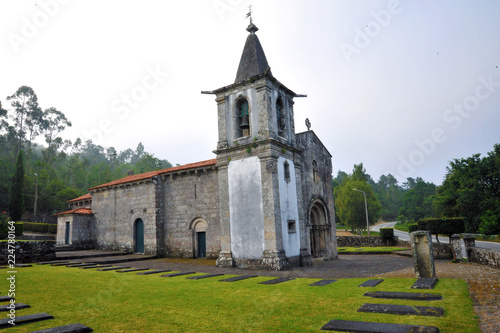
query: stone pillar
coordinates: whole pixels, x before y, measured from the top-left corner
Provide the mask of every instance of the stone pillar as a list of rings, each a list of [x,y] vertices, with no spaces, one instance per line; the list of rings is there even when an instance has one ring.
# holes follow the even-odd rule
[[[228,170],[227,166],[228,162],[225,162],[227,157],[223,155],[222,158],[218,159],[218,176],[219,180],[220,216],[221,240],[221,251],[217,260],[216,261],[216,266],[221,267],[233,267],[234,263],[231,251],[231,244],[229,206],[228,183]]]
[[[474,248],[475,246],[475,237],[471,234],[464,234],[463,237],[467,258],[468,259],[470,260],[470,254],[471,248]]]
[[[416,231],[411,233],[410,234],[410,239],[412,250],[414,262],[415,273],[418,278],[436,278],[433,253],[433,249],[431,235],[428,231]]]
[[[454,251],[454,256],[456,260],[463,260],[464,256],[463,255],[461,243],[461,239],[460,235],[456,234],[454,234],[451,236],[452,248],[453,253]]]

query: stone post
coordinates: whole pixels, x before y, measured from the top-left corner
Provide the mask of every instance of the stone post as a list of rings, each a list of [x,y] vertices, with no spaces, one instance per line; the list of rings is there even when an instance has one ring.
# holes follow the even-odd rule
[[[411,233],[410,234],[410,239],[412,250],[414,262],[415,273],[418,278],[436,278],[433,253],[433,249],[431,235],[428,231],[416,231]]]
[[[470,255],[471,248],[474,248],[475,246],[475,237],[471,234],[464,234],[463,237],[467,258],[468,259],[470,260],[471,256]]]
[[[452,251],[454,252],[454,256],[456,260],[462,261],[464,257],[463,255],[461,243],[461,239],[460,235],[456,234],[451,235]]]

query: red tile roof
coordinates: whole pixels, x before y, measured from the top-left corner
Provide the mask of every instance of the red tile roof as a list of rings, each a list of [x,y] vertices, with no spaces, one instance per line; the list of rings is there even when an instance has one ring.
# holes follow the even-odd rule
[[[91,209],[87,208],[78,208],[55,214],[53,215],[58,215],[75,214],[87,215],[91,215],[93,214]]]
[[[82,200],[91,199],[92,197],[90,193],[88,193],[84,195],[71,200],[66,201],[68,202],[73,202]]]
[[[216,159],[211,159],[209,160],[187,164],[166,169],[158,170],[140,174],[136,175],[129,176],[116,180],[112,181],[108,183],[96,186],[89,189],[90,190],[112,186],[122,184],[148,179],[161,174],[171,173],[174,172],[191,169],[203,167],[215,165],[217,161]]]

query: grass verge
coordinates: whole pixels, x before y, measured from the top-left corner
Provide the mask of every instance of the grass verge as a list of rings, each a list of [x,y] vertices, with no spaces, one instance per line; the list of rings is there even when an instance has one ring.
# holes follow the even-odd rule
[[[391,278],[374,288],[362,288],[356,287],[367,279],[343,279],[324,287],[309,287],[316,279],[299,279],[275,285],[261,285],[257,283],[272,278],[260,277],[231,283],[219,282],[220,277],[198,280],[189,280],[184,277],[162,278],[157,275],[142,276],[131,273],[102,272],[63,267],[36,266],[29,268],[19,268],[16,277],[16,301],[31,305],[31,308],[17,311],[17,316],[42,312],[46,312],[54,316],[53,320],[10,328],[8,332],[23,332],[76,323],[81,323],[90,327],[96,332],[300,332],[316,332],[331,319],[357,320],[392,323],[429,325],[439,327],[442,332],[479,332],[477,319],[473,312],[466,282],[456,279],[441,279],[434,290],[428,292],[441,294],[445,299],[435,302],[388,300],[377,300],[362,296],[366,291],[388,291],[415,292],[409,288],[416,279]],[[444,318],[362,313],[355,312],[364,303],[385,303],[444,307],[445,313]],[[8,281],[3,277],[0,281],[0,290],[8,290]],[[4,270],[1,274],[8,275]]]

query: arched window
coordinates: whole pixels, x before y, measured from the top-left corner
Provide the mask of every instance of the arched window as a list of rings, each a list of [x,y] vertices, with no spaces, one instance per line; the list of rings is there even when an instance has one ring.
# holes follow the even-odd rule
[[[236,103],[236,114],[237,124],[236,133],[236,137],[240,137],[249,136],[250,134],[249,104],[247,100],[242,96]]]

